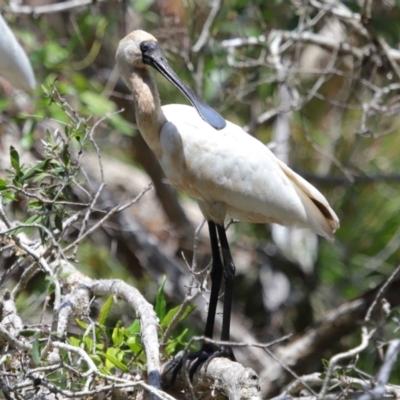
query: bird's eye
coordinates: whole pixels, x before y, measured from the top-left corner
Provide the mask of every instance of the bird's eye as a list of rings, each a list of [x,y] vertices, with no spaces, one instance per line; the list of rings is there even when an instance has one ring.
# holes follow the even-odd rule
[[[142,52],[146,52],[149,48],[149,47],[148,43],[144,42],[142,43],[141,43],[140,47]]]

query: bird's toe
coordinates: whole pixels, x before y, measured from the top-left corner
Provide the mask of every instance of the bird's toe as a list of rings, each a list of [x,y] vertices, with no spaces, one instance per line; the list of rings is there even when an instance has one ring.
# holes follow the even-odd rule
[[[190,381],[193,381],[194,374],[204,365],[204,371],[206,372],[210,363],[213,359],[218,358],[224,357],[229,359],[232,361],[236,361],[234,354],[230,346],[222,346],[216,349],[208,345],[204,345],[201,350],[196,352],[190,353],[186,356],[186,359],[189,364],[194,361],[190,367],[189,371],[189,375]],[[179,357],[173,367],[173,371],[171,381],[172,386],[182,368],[183,364],[183,357]]]

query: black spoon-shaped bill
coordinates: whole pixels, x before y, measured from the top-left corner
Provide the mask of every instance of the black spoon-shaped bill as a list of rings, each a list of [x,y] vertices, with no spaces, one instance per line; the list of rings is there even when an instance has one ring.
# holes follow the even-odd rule
[[[161,48],[157,42],[149,41],[145,41],[140,44],[140,48],[142,53],[142,62],[153,67],[182,92],[196,109],[201,117],[205,121],[214,128],[218,130],[225,128],[226,122],[222,116],[209,106],[198,96],[190,89],[186,86],[171,68],[167,62],[165,56],[162,51]]]

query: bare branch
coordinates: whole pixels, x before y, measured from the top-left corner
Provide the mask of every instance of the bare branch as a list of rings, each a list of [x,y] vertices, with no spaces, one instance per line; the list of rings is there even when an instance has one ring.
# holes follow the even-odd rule
[[[192,50],[194,53],[198,53],[207,43],[209,39],[211,32],[210,34],[211,27],[217,15],[221,8],[221,0],[213,0],[210,12],[204,24],[200,35],[196,43],[193,45]]]
[[[324,399],[327,393],[331,378],[333,374],[334,370],[336,366],[341,360],[359,355],[368,345],[371,337],[371,332],[370,334],[364,326],[362,332],[361,343],[354,348],[342,353],[337,354],[330,359],[323,386],[318,396],[318,400]]]
[[[33,6],[22,5],[18,5],[13,2],[8,7],[4,7],[5,11],[10,13],[19,14],[34,14],[32,15],[48,14],[68,11],[73,9],[90,5],[95,3],[93,0],[69,0],[64,2],[46,5],[31,7]],[[103,0],[96,0],[99,1],[105,1]]]
[[[152,188],[151,182],[134,198],[123,205],[119,204],[111,209],[105,216],[89,229],[85,232],[80,235],[74,242],[67,246],[64,250],[66,252],[72,248],[73,248],[84,239],[104,224],[104,222],[108,220],[111,216],[124,210],[139,201],[147,191]],[[102,191],[98,191],[99,195]]]
[[[371,389],[366,393],[359,397],[358,400],[369,400],[382,399],[386,393],[391,391],[395,392],[396,398],[399,396],[400,392],[398,389],[396,393],[393,388],[388,388],[385,386],[389,379],[394,364],[397,359],[400,349],[400,340],[397,339],[390,342],[386,353],[384,361],[377,375],[375,386]]]
[[[225,358],[215,358],[209,364],[206,371],[204,365],[195,373],[193,384],[193,388],[196,393],[200,393],[205,390],[208,391],[210,387],[217,391],[222,393],[230,399],[256,400],[261,399],[260,386],[260,382],[256,373],[250,368],[245,368],[240,364]],[[177,361],[173,360],[163,366],[163,381],[167,387],[171,380],[173,371]],[[174,386],[169,388],[174,393],[179,393],[183,388],[187,389],[187,383],[182,374],[178,374],[178,378]]]

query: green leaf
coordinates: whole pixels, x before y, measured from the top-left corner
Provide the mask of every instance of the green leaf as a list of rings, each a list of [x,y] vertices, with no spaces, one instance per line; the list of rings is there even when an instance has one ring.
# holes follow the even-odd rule
[[[42,181],[44,178],[52,176],[51,175],[51,174],[44,172],[45,173],[41,173],[34,178],[33,182],[35,183],[39,181]]]
[[[41,220],[41,215],[35,214],[33,215],[27,219],[24,223],[27,224],[32,224]]]
[[[15,194],[13,192],[5,191],[3,193],[3,197],[11,201],[15,201],[16,199]]]
[[[116,107],[114,102],[110,100],[98,93],[90,91],[85,91],[80,94],[80,100],[85,104],[87,108],[89,113],[99,116],[104,116],[108,113],[115,111]]]
[[[117,130],[118,132],[122,134],[130,137],[134,136],[134,132],[135,132],[133,127],[132,124],[128,123],[121,115],[117,114],[115,114],[110,117],[109,121],[111,126]]]
[[[88,326],[89,325],[79,319],[75,319],[76,322],[81,328],[86,330]]]
[[[21,183],[22,182],[35,176],[47,169],[50,160],[49,159],[45,159],[47,160],[44,160],[35,166],[24,173],[20,179]]]
[[[92,352],[93,348],[93,341],[89,336],[85,336],[83,340],[86,346],[86,348],[88,352]]]
[[[141,352],[143,348],[141,344],[138,342],[136,338],[132,336],[126,340],[126,343],[134,355],[136,355],[140,352]]]
[[[43,204],[41,201],[37,200],[33,200],[28,203],[28,207],[31,208],[41,208]]]
[[[55,220],[54,220],[56,228],[61,232],[63,228],[62,221],[62,219],[60,215],[58,213],[55,217]]]
[[[97,321],[99,324],[104,326],[110,313],[113,303],[113,295],[110,295],[107,299],[103,305],[100,310],[99,316]]]
[[[127,328],[126,333],[127,334],[133,335],[141,333],[140,332],[140,321],[137,319]]]
[[[11,164],[14,169],[17,173],[20,172],[20,164],[19,155],[15,148],[12,146],[10,146],[10,154]]]
[[[4,179],[0,179],[0,191],[6,190],[7,188],[7,183]]]
[[[186,334],[187,334],[188,330],[189,329],[185,329],[175,340],[166,346],[166,351],[168,355],[174,354],[176,351],[177,346],[182,344],[182,345],[184,344],[183,339]]]
[[[37,338],[35,338],[32,344],[32,357],[33,361],[36,366],[40,365],[41,359],[40,353],[39,342]]]
[[[166,312],[166,302],[164,294],[164,286],[166,281],[166,277],[165,274],[162,278],[161,284],[159,289],[157,293],[155,309],[157,317],[159,318],[159,321],[162,321],[164,319]]]
[[[98,365],[102,364],[102,360],[100,356],[97,354],[90,354],[90,358],[95,362],[96,366],[100,366]]]
[[[99,370],[102,374],[107,375],[111,375],[111,373],[106,367],[102,366],[103,367],[99,367]]]
[[[28,329],[26,329],[21,331],[20,330],[19,334],[24,337],[28,337],[33,336],[37,333],[37,331]]]
[[[70,336],[69,339],[69,341],[72,346],[79,347],[81,342],[81,340],[80,339],[76,337]]]
[[[180,305],[175,307],[174,308],[169,310],[161,322],[160,326],[161,326],[162,329],[164,329],[168,327],[175,316],[181,307]]]
[[[97,354],[99,354],[103,356],[112,364],[124,372],[129,372],[129,368],[123,363],[117,359],[118,358],[108,352],[106,353],[98,351]]]
[[[65,146],[62,151],[61,154],[62,159],[65,165],[68,167],[70,166],[70,155],[69,150],[67,146]]]
[[[124,331],[125,329],[120,327],[120,320],[117,325],[113,330],[112,335],[112,340],[115,347],[119,347],[123,344],[124,338]]]
[[[140,14],[148,10],[152,4],[154,2],[151,0],[138,0],[134,2],[134,7],[136,12]]]
[[[181,306],[179,305],[168,311],[161,323],[161,328],[164,329],[168,327],[179,310],[180,310]],[[179,319],[179,322],[185,319],[192,311],[196,309],[196,305],[191,305],[186,308],[184,312]]]
[[[52,70],[58,64],[67,59],[69,53],[67,49],[63,46],[59,45],[58,43],[53,41],[49,41],[47,45],[44,46],[43,51],[44,58],[43,63],[48,69]]]

